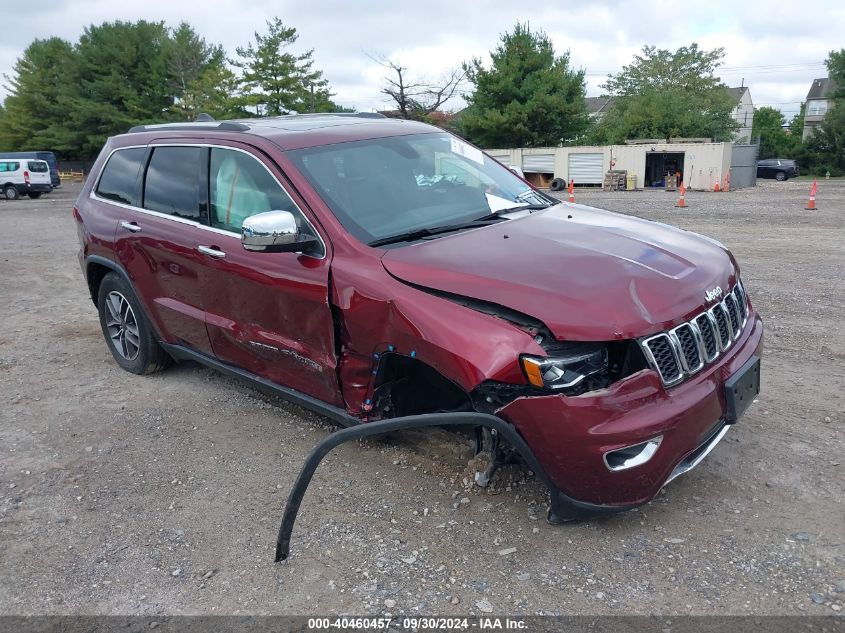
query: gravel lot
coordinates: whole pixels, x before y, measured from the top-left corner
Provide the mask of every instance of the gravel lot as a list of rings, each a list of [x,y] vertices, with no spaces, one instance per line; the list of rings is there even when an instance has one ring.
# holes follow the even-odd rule
[[[287,492],[307,452],[333,428],[324,420],[191,363],[148,378],[121,372],[107,350],[76,259],[77,239],[70,211],[78,184],[35,201],[0,202],[0,614],[306,614],[345,613],[536,614],[834,614],[845,606],[845,521],[843,485],[845,258],[845,181],[820,182],[816,212],[804,211],[809,183],[771,181],[750,190],[718,194],[689,192],[687,210],[674,209],[674,192],[576,192],[578,201],[653,219],[710,235],[729,245],[742,265],[745,286],[767,325],[763,391],[758,402],[698,469],[672,483],[654,502],[634,512],[581,524],[555,527],[546,524],[544,490],[516,466],[500,472],[489,490],[473,488],[470,444],[446,432],[396,434],[385,440],[341,447],[324,462],[306,496],[294,534],[291,560],[272,563],[276,530]]]

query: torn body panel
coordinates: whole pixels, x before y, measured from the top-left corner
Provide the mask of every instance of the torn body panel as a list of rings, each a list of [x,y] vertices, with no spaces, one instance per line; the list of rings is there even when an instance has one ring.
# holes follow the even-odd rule
[[[545,353],[529,333],[504,320],[466,308],[453,302],[411,287],[386,275],[378,259],[352,262],[336,257],[332,271],[331,300],[342,320],[339,368],[339,378],[347,408],[352,415],[366,416],[370,413],[381,354],[392,353],[412,357],[430,367],[467,393],[483,381],[492,380],[517,384],[526,382],[518,364],[519,355],[528,351],[540,354]]]

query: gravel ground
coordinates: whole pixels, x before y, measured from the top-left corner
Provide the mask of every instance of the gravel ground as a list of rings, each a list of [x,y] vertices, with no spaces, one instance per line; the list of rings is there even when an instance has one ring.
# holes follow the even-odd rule
[[[473,488],[470,443],[446,432],[396,434],[385,440],[341,447],[324,462],[305,498],[288,562],[271,562],[277,525],[289,487],[310,448],[333,428],[325,420],[190,363],[147,378],[122,372],[108,354],[76,260],[77,240],[70,211],[78,186],[70,185],[40,200],[0,201],[0,601],[0,614],[317,614],[334,613],[451,614],[835,614],[845,604],[845,538],[843,504],[843,357],[845,183],[830,181],[819,186],[818,212],[804,211],[808,184],[765,182],[753,190],[716,194],[689,192],[687,210],[674,209],[675,194],[660,192],[577,192],[578,201],[665,222],[713,236],[732,248],[742,266],[745,286],[767,325],[763,391],[758,402],[698,469],[672,483],[653,502],[633,512],[581,524],[554,527],[546,524],[544,490],[523,470],[514,466],[500,472],[489,490]]]

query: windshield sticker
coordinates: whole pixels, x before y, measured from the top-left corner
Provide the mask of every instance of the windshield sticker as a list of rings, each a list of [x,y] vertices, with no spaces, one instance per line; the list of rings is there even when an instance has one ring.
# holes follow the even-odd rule
[[[528,206],[528,203],[510,200],[487,193],[485,195],[491,212],[496,212],[505,209],[512,209],[523,206]]]
[[[478,164],[482,165],[484,164],[484,160],[482,151],[477,149],[466,143],[456,138],[451,138],[451,151],[456,154],[473,161]]]

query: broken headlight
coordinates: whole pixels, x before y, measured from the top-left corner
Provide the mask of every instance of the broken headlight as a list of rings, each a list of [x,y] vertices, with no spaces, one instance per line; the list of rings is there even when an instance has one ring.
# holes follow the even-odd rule
[[[536,388],[553,391],[560,391],[568,395],[574,395],[585,392],[585,381],[592,376],[607,375],[609,364],[608,345],[601,343],[570,343],[549,350],[549,357],[540,357],[525,355],[520,357],[522,368],[529,383]]]

